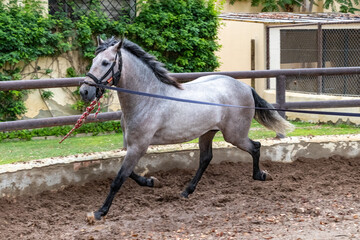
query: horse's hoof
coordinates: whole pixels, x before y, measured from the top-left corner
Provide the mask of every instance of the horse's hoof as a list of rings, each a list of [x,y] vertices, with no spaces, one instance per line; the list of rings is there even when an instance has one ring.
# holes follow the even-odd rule
[[[256,173],[258,174],[253,175],[253,179],[255,180],[264,181],[269,181],[273,180],[272,176],[266,171],[260,171],[258,172]]]
[[[189,193],[187,191],[183,191],[181,194],[182,197],[186,199],[188,199]]]
[[[156,178],[152,176],[149,178],[153,180],[153,187],[156,188],[161,188],[162,186],[161,182]]]
[[[92,225],[93,224],[98,220],[101,220],[101,214],[98,212],[90,212],[88,213],[87,214],[86,219],[88,223],[88,224]]]
[[[272,174],[270,174],[266,171],[264,171],[265,177],[265,181],[273,181],[273,179],[271,175]]]

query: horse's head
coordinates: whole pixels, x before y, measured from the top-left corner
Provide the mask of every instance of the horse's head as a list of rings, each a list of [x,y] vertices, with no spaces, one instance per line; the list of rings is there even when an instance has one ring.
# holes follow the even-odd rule
[[[105,89],[94,86],[93,84],[113,85],[117,85],[120,78],[121,72],[122,63],[121,54],[122,40],[120,41],[115,40],[114,38],[104,41],[100,38],[98,38],[98,46],[95,53],[96,55],[93,60],[92,65],[89,71],[86,75],[84,82],[79,91],[81,96],[84,101],[88,102],[101,97]]]

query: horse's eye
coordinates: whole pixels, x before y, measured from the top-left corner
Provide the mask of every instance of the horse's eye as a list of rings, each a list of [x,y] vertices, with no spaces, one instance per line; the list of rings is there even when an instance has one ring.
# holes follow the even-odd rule
[[[103,61],[102,64],[104,66],[108,66],[109,64],[109,62],[107,61]]]

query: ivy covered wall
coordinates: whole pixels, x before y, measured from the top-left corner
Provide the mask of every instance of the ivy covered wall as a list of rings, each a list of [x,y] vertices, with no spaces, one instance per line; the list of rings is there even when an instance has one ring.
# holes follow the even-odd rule
[[[20,5],[19,0],[0,1],[0,81],[23,79],[81,76],[85,74],[94,55],[96,37],[100,35],[104,38],[114,36],[119,37],[124,36],[138,44],[162,61],[171,72],[187,72],[212,71],[220,65],[214,53],[221,47],[217,42],[217,34],[220,23],[218,18],[219,10],[215,0],[179,0],[175,1],[157,0],[137,1],[138,16],[133,20],[126,15],[122,18],[115,20],[109,18],[100,7],[100,0],[94,0],[87,10],[85,15],[83,9],[74,7],[70,18],[67,12],[58,11],[51,15],[47,14],[42,1],[34,0],[22,0]],[[75,89],[58,89],[0,92],[0,101],[5,104],[0,105],[0,121],[14,120],[18,118],[28,117],[32,118],[72,114],[78,110],[78,98]],[[36,111],[29,110],[29,107],[39,106]],[[29,104],[23,103],[27,97]]]

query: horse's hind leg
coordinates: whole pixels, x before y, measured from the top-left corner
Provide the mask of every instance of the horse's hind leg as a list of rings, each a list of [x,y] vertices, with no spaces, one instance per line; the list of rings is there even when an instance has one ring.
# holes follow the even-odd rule
[[[199,167],[196,173],[196,174],[187,187],[182,193],[181,195],[186,198],[187,198],[189,194],[193,193],[204,172],[209,164],[212,158],[212,141],[217,131],[213,130],[206,133],[199,138],[200,158],[200,162]]]
[[[267,172],[260,170],[259,162],[260,156],[260,149],[261,145],[260,142],[253,141],[247,137],[238,139],[237,140],[229,139],[228,140],[224,134],[225,139],[229,142],[241,149],[251,154],[253,161],[253,179],[256,180],[264,181],[273,179],[271,177]]]
[[[134,180],[135,182],[141,186],[154,187],[161,187],[161,184],[159,180],[154,177],[147,178],[136,174],[137,173],[132,172],[130,176],[130,178]]]
[[[253,162],[253,179],[263,181],[270,180],[272,179],[270,175],[266,172],[260,170],[259,162],[260,160],[260,149],[261,145],[260,142],[257,142],[250,139],[246,136],[245,137],[237,134],[234,134],[234,132],[228,131],[227,132],[223,132],[224,137],[226,141],[247,152],[252,156]]]
[[[253,146],[253,147],[249,153],[250,153],[253,159],[253,179],[256,180],[264,181],[268,180],[272,180],[272,178],[270,174],[264,171],[261,171],[259,165],[260,153],[260,149],[261,145],[260,142],[253,141],[250,139],[249,139]]]

